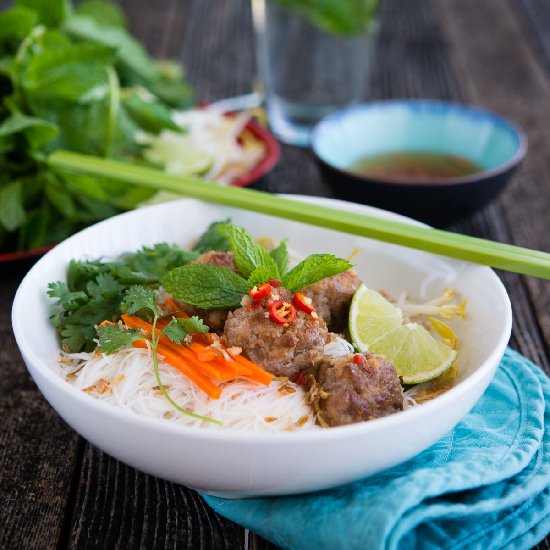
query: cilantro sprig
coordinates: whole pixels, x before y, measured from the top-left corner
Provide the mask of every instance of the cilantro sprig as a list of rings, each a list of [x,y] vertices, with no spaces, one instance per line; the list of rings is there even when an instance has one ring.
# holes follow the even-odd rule
[[[67,272],[67,283],[53,282],[48,285],[48,296],[57,299],[50,319],[58,331],[63,345],[73,352],[94,350],[95,340],[96,335],[93,327],[105,320],[117,321],[123,311],[122,306],[124,294],[132,285],[140,284],[152,289],[159,288],[161,276],[174,267],[183,265],[196,258],[198,253],[185,250],[176,245],[163,243],[150,247],[145,247],[138,251],[124,254],[116,261],[71,261]]]
[[[127,289],[123,297],[122,307],[128,314],[142,316],[152,323],[151,337],[148,338],[138,330],[125,327],[121,323],[117,324],[105,323],[97,327],[97,332],[99,344],[98,349],[104,353],[111,354],[131,346],[134,341],[149,339],[152,354],[154,372],[158,387],[165,398],[174,408],[184,414],[201,420],[215,423],[221,426],[221,423],[211,418],[199,415],[192,411],[179,406],[170,396],[161,379],[158,362],[158,347],[161,336],[164,335],[174,343],[181,344],[188,339],[189,335],[196,333],[206,333],[210,329],[199,318],[181,319],[173,317],[169,324],[161,331],[156,330],[160,314],[154,290],[140,285],[134,285]]]
[[[328,277],[344,272],[353,266],[350,262],[330,254],[318,254],[310,255],[288,272],[288,251],[285,239],[270,253],[255,241],[247,230],[232,224],[220,224],[216,226],[220,234],[225,237],[234,256],[235,264],[241,275],[235,273],[228,268],[204,264],[193,264],[175,268],[165,275],[161,281],[164,288],[177,299],[204,309],[232,309],[239,306],[243,295],[255,285],[274,279],[281,280],[283,286],[294,292]]]

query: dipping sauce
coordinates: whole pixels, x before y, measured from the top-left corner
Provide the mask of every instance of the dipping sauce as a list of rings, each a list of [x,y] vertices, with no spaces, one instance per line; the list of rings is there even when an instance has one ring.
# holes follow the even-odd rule
[[[368,155],[360,158],[349,167],[350,172],[363,176],[390,180],[394,179],[407,180],[413,183],[432,179],[450,178],[468,176],[481,172],[484,168],[461,156],[427,151],[398,151],[373,155]]]

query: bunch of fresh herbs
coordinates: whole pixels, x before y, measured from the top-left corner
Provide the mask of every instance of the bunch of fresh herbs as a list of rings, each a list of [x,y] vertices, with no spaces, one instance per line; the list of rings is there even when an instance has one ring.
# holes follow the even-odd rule
[[[84,226],[134,206],[152,195],[153,191],[106,179],[53,171],[45,163],[46,156],[55,149],[61,148],[94,155],[130,159],[141,163],[140,150],[134,138],[139,131],[156,133],[165,128],[181,132],[171,119],[170,109],[189,106],[192,101],[190,88],[184,81],[181,67],[174,63],[153,61],[139,42],[128,33],[124,14],[115,4],[102,0],[86,0],[74,8],[68,0],[15,0],[14,5],[0,14],[0,251],[24,250],[59,241]]]
[[[145,247],[136,252],[123,254],[117,261],[71,261],[67,271],[67,282],[53,282],[49,284],[48,296],[56,299],[55,310],[50,318],[59,334],[62,345],[72,352],[91,351],[95,348],[96,326],[105,320],[116,321],[120,319],[125,294],[132,286],[139,285],[152,291],[160,287],[160,279],[168,271],[197,258],[198,252],[185,250],[176,245],[162,243],[150,248]]]

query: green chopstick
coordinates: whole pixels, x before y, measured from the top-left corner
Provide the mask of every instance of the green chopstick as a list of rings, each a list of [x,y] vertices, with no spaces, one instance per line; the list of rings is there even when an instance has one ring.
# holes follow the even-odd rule
[[[309,204],[251,189],[218,185],[198,177],[167,174],[158,170],[132,164],[65,151],[58,151],[51,154],[48,160],[49,165],[55,168],[109,178],[159,190],[167,191],[206,201],[235,207],[366,237],[505,270],[550,280],[550,254],[548,253],[436,229],[421,227],[390,220],[383,220],[372,216],[339,210],[331,207]]]

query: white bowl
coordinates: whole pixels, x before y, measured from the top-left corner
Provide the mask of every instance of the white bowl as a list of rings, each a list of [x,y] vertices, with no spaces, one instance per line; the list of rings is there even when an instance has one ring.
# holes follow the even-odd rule
[[[478,400],[490,382],[505,350],[511,330],[511,307],[505,289],[493,271],[487,268],[418,251],[285,220],[191,200],[183,200],[137,210],[106,220],[71,237],[53,249],[35,265],[21,283],[14,302],[12,316],[14,332],[25,363],[43,395],[72,428],[99,448],[139,470],[212,494],[229,498],[289,494],[324,489],[356,480],[388,468],[421,452],[453,428]],[[404,290],[418,298],[438,296],[445,287],[452,287],[468,299],[468,320],[453,324],[460,339],[459,373],[454,387],[430,402],[381,419],[330,429],[278,434],[264,434],[203,431],[160,420],[146,418],[108,405],[68,384],[57,373],[58,341],[48,319],[50,300],[46,294],[47,282],[64,279],[69,259],[111,256],[163,241],[191,244],[210,222],[229,217],[258,236],[289,237],[292,249],[302,253],[327,252],[347,257],[356,246],[363,251],[356,258],[357,270],[367,285],[396,295]],[[301,196],[302,201],[335,206],[348,211],[361,212],[387,219],[405,219],[393,214],[356,204]]]

